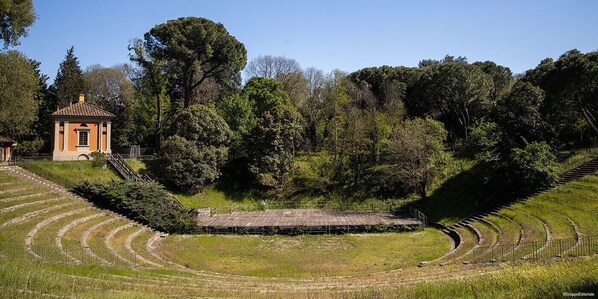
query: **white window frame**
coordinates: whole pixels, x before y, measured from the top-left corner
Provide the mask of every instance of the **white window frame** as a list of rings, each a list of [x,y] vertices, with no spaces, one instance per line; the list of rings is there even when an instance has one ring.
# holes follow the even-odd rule
[[[77,146],[80,147],[89,147],[90,139],[90,131],[92,131],[88,128],[77,128]],[[87,144],[81,144],[81,133],[86,133],[87,135],[87,139],[86,137]]]

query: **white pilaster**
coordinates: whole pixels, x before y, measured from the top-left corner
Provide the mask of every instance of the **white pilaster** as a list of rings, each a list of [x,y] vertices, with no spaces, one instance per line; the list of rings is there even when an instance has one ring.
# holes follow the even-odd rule
[[[107,122],[107,136],[106,147],[106,151],[107,153],[111,153],[111,121]]]
[[[98,151],[101,152],[102,152],[102,146],[103,122],[101,121],[99,122],[98,123]]]
[[[63,146],[63,152],[68,152],[68,145],[69,139],[68,141],[69,132],[70,132],[68,128],[69,126],[69,121],[64,121],[63,124],[64,122]]]
[[[59,135],[60,121],[55,121],[54,128],[54,151],[58,151],[59,149]]]

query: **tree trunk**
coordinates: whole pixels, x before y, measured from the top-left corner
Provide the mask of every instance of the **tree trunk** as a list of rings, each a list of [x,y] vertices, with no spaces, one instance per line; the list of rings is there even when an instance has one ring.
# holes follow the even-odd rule
[[[162,109],[161,98],[160,94],[156,94],[156,96],[157,106],[156,104],[157,110],[156,128],[155,135],[155,151],[159,151],[161,147],[161,138],[162,118]]]

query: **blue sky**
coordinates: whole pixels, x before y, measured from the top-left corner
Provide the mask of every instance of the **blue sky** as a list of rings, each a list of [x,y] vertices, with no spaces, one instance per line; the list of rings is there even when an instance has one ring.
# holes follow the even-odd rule
[[[41,70],[53,80],[68,48],[73,45],[83,68],[96,63],[106,66],[129,62],[127,47],[131,39],[141,37],[154,26],[175,18],[189,16],[204,17],[223,24],[232,35],[245,44],[249,59],[262,55],[277,55],[295,59],[304,67],[316,67],[327,72],[336,68],[350,72],[364,67],[387,65],[416,66],[420,60],[428,58],[441,59],[446,54],[467,57],[470,62],[489,60],[511,68],[514,73],[519,73],[536,66],[545,57],[557,58],[566,51],[575,48],[583,52],[598,50],[598,1],[587,0],[555,1],[391,1],[290,0],[220,1],[178,0],[167,1],[151,0],[105,0],[101,1],[67,0],[33,0],[38,19],[16,49],[41,62]]]

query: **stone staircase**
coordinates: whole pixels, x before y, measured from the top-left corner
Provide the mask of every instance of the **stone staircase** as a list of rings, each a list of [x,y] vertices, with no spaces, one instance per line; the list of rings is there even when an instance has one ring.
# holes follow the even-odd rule
[[[104,154],[107,161],[123,178],[127,180],[131,180],[140,181],[145,180],[145,178],[136,173],[130,166],[122,157],[119,153],[114,155],[110,154]]]

